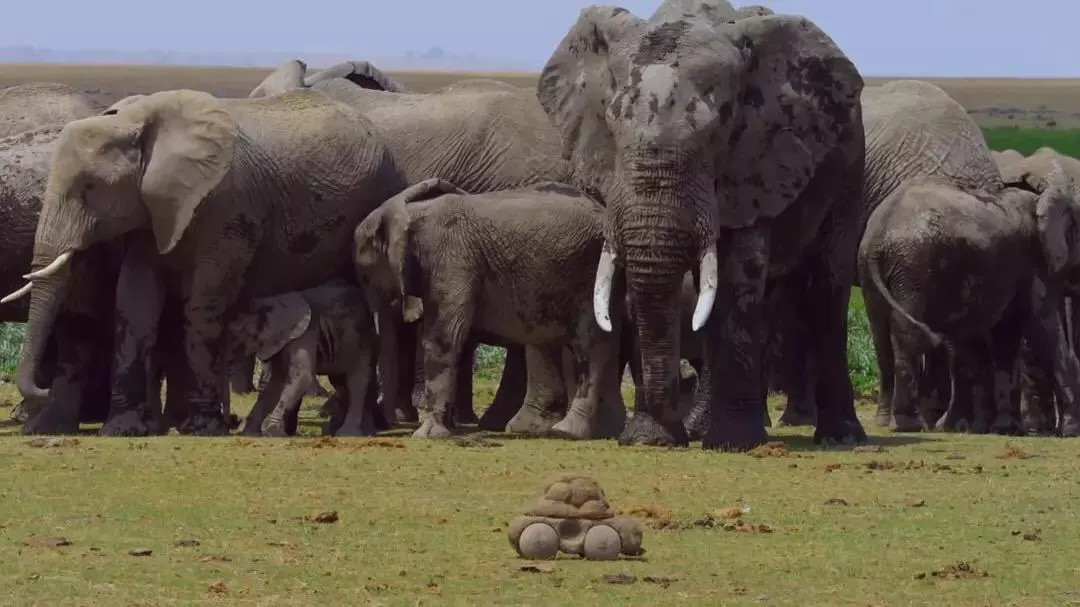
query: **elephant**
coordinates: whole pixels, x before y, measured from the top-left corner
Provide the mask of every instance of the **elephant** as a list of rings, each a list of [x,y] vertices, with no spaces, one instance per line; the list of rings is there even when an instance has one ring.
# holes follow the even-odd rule
[[[139,308],[118,320],[118,331],[132,336],[134,347],[118,352],[113,382],[124,394],[114,394],[102,434],[148,434],[151,430],[146,362],[153,347],[163,302],[173,297],[179,301],[181,363],[174,366],[177,376],[168,375],[184,417],[177,429],[184,434],[217,435],[229,431],[222,415],[218,359],[222,332],[237,301],[310,288],[351,272],[348,253],[354,226],[374,208],[405,186],[403,176],[368,120],[358,112],[315,91],[299,91],[262,99],[219,99],[201,91],[177,90],[133,98],[98,115],[69,123],[60,131],[35,239],[29,320],[16,383],[21,393],[46,398],[49,391],[37,385],[36,372],[72,270],[68,264],[92,245],[126,237],[132,240],[116,285],[139,298]]]
[[[883,401],[889,393],[894,419],[915,418],[915,402],[926,389],[920,385],[919,357],[944,344],[949,348],[953,390],[947,411],[935,426],[945,430],[961,429],[969,422],[972,430],[1013,434],[1020,431],[1019,403],[1013,398],[1016,370],[1022,339],[1026,339],[1037,363],[1053,369],[1056,393],[1071,414],[1061,430],[1066,436],[1080,433],[1075,414],[1080,365],[1070,349],[1061,326],[1059,311],[1068,276],[1080,266],[1077,227],[1080,205],[1073,197],[1061,168],[1048,175],[1048,184],[1038,193],[997,182],[974,189],[963,189],[953,180],[938,176],[910,178],[885,199],[870,216],[859,250],[858,267],[881,375]],[[985,397],[989,407],[978,406]],[[955,285],[945,290],[938,285]]]
[[[991,153],[1004,179],[1007,184],[1042,193],[1051,181],[1051,176],[1057,168],[1064,170],[1072,185],[1073,199],[1080,200],[1080,161],[1068,156],[1063,155],[1048,147],[1043,147],[1027,158],[1015,150]],[[1031,434],[1049,434],[1055,432],[1061,424],[1061,418],[1066,411],[1054,401],[1052,369],[1034,363],[1032,351],[1025,340],[1021,349],[1023,361],[1021,375],[1021,413],[1023,426]],[[1080,310],[1071,296],[1066,296],[1060,313],[1071,351],[1080,355],[1077,330],[1080,325]]]
[[[361,111],[375,124],[410,185],[432,178],[442,178],[473,194],[511,189],[547,181],[566,182],[570,177],[570,164],[562,158],[560,137],[537,100],[536,91],[486,79],[468,79],[432,93],[410,93],[368,62],[346,62],[309,75],[303,61],[293,60],[282,65],[251,92],[252,97],[275,95],[292,90],[309,88],[323,92]],[[391,396],[406,420],[411,416],[410,403],[417,371],[410,367],[415,359],[410,345],[415,339],[403,324],[380,326],[382,368],[379,375],[384,386],[400,386]],[[507,418],[522,405],[526,373],[523,348],[511,345],[495,401],[479,424],[483,427],[502,429]],[[463,411],[467,407],[462,399],[467,393],[471,402],[471,371],[463,366],[458,372],[463,384],[458,400]],[[391,320],[381,317],[381,325]]]
[[[376,310],[391,310],[409,324],[422,318],[425,392],[420,426],[412,436],[430,438],[450,436],[454,423],[451,412],[459,357],[471,335],[484,342],[525,344],[530,375],[542,372],[561,378],[562,347],[568,346],[573,354],[577,390],[563,419],[552,426],[544,414],[550,409],[550,394],[527,394],[525,404],[508,426],[547,426],[558,435],[575,438],[594,438],[601,388],[607,384],[605,375],[614,375],[618,340],[599,329],[591,318],[589,286],[600,254],[602,206],[578,190],[553,182],[498,192],[468,194],[451,183],[434,177],[407,188],[364,219],[355,230],[353,259],[358,281],[365,286]],[[531,425],[519,421],[527,415],[536,418]],[[529,379],[530,391],[540,383]]]
[[[263,297],[246,302],[235,311],[227,327],[224,348],[232,361],[253,354],[273,369],[269,384],[261,393],[244,423],[242,434],[280,436],[295,433],[296,419],[304,392],[316,374],[327,374],[345,409],[332,422],[332,433],[343,436],[369,436],[375,433],[375,412],[364,406],[369,382],[374,382],[377,342],[373,318],[360,287],[348,281],[338,280],[302,291]]]
[[[98,104],[80,92],[61,84],[34,82],[0,89],[0,222],[4,227],[4,241],[0,256],[0,291],[6,293],[25,283],[23,277],[31,261],[35,231],[55,143],[64,124],[73,120],[94,115],[102,110]],[[111,325],[111,294],[101,291],[98,286],[115,272],[118,262],[116,247],[97,247],[76,270],[84,279],[70,289],[58,317],[58,324],[73,329],[49,341],[38,377],[39,383],[54,386],[53,399],[24,399],[12,414],[23,422],[34,418],[54,400],[68,401],[79,415],[69,423],[73,432],[79,422],[99,422],[105,419],[109,397],[108,367],[112,345],[112,333],[100,329]],[[28,309],[24,300],[0,302],[0,322],[26,322]]]
[[[250,355],[239,358],[231,367],[228,380],[229,391],[240,394],[248,394],[255,391],[254,375],[255,369],[255,355]]]
[[[689,427],[701,436],[704,449],[745,450],[766,442],[762,357],[771,318],[794,313],[809,330],[818,371],[816,443],[863,442],[867,437],[855,414],[853,392],[846,362],[847,301],[852,285],[861,211],[864,137],[859,98],[864,82],[853,64],[826,34],[805,17],[772,14],[766,8],[739,12],[721,0],[665,0],[648,20],[619,7],[593,6],[584,9],[541,72],[537,97],[560,134],[565,155],[572,165],[572,184],[606,201],[603,253],[597,271],[596,322],[607,329],[613,307],[606,280],[617,272],[624,277],[641,352],[644,407],[637,407],[619,442],[626,444],[686,445]],[[677,409],[680,286],[686,271],[694,271],[698,294],[691,328],[705,331],[706,350],[694,408],[684,422]],[[774,312],[765,306],[769,292],[788,282],[799,295]]]

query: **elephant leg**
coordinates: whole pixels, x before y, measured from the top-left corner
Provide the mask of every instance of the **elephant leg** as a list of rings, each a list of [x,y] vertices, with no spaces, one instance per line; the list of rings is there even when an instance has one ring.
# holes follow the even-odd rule
[[[438,311],[424,315],[423,320],[423,347],[424,405],[420,412],[421,426],[411,435],[416,438],[444,438],[452,435],[454,426],[453,412],[457,389],[457,378],[464,349],[471,329],[471,312],[472,292],[468,287],[462,286],[453,293],[455,299],[448,298],[431,307]]]
[[[477,344],[472,340],[462,351],[462,356],[457,375],[454,415],[455,424],[477,424],[478,420],[473,407],[473,379],[475,364],[475,353]]]
[[[921,359],[923,352],[917,347],[918,337],[913,337],[908,334],[909,328],[891,324],[890,328],[892,369],[892,382],[891,413],[889,427],[893,432],[918,432],[924,429],[924,425],[918,414],[918,404],[921,397],[920,388],[920,380],[922,368]]]
[[[1057,401],[1059,416],[1059,433],[1064,436],[1080,436],[1080,362],[1069,343],[1065,327],[1058,312],[1062,294],[1055,288],[1051,288],[1037,280],[1031,292],[1031,309],[1024,337],[1028,340],[1035,363],[1053,371],[1054,395]]]
[[[988,413],[993,410],[993,363],[990,344],[987,338],[975,338],[954,345],[952,368],[953,372],[953,397],[943,422],[938,423],[945,431],[958,431],[982,434],[989,431],[991,420]]]
[[[265,389],[269,382],[271,370],[269,365],[263,364],[260,369],[257,380],[255,383],[256,390],[261,391]]]
[[[627,416],[626,407],[622,397],[621,386],[623,369],[625,369],[626,361],[613,353],[609,358],[609,367],[602,372],[596,420],[594,434],[594,438],[611,439],[617,439],[622,433],[625,427]]]
[[[311,380],[314,376],[315,358],[318,336],[318,330],[310,330],[293,342],[274,357],[272,380],[280,376],[283,380],[283,386],[276,401],[267,401],[273,406],[268,416],[263,410],[264,419],[252,418],[253,432],[269,436],[289,436],[288,420],[299,411],[304,396],[309,388]]]
[[[503,431],[509,422],[521,407],[525,398],[527,377],[524,346],[518,345],[509,345],[506,349],[504,366],[498,387],[492,402],[479,419],[478,427],[485,430],[494,431]]]
[[[601,331],[592,316],[588,315],[578,320],[575,336],[571,341],[570,349],[575,385],[574,395],[562,420],[552,426],[552,430],[560,436],[582,439],[595,437],[600,391],[605,384],[610,384],[608,377],[614,374],[618,362],[616,338]],[[613,319],[613,330],[616,337],[621,327],[621,319]]]
[[[1020,390],[1021,394],[1021,418],[1024,429],[1029,433],[1039,435],[1051,434],[1056,430],[1057,422],[1056,406],[1054,401],[1052,371],[1039,364],[1031,353],[1030,343],[1025,338],[1021,346]]]
[[[274,416],[277,406],[282,400],[286,382],[284,374],[278,377],[270,376],[265,386],[259,393],[254,406],[245,421],[242,430],[242,435],[253,436],[284,436],[288,434],[283,414],[279,417]]]
[[[816,424],[816,418],[814,358],[806,338],[805,329],[796,319],[793,307],[797,300],[798,290],[794,297],[786,288],[779,291],[780,301],[776,303],[776,328],[774,332],[770,360],[776,386],[786,396],[786,406],[777,426],[809,426]]]
[[[562,345],[546,345],[544,346],[528,346],[524,348],[527,371],[527,386],[523,404],[517,412],[506,425],[505,431],[511,433],[544,436],[549,433],[553,425],[563,417],[560,410],[567,400],[566,389],[562,369]]]
[[[351,365],[351,369],[345,379],[346,385],[346,393],[350,396],[345,400],[346,406],[345,416],[342,423],[335,433],[336,436],[373,436],[376,432],[376,427],[373,415],[373,408],[366,406],[364,396],[368,390],[368,384],[372,380],[370,355],[365,352],[360,354],[356,361]]]
[[[239,394],[249,394],[255,390],[254,379],[255,355],[249,355],[239,359],[231,366],[229,378],[229,385],[230,391]]]
[[[989,384],[990,392],[985,400],[994,416],[986,416],[990,423],[990,432],[1006,435],[1019,435],[1024,434],[1019,401],[1013,398],[1018,379],[1023,320],[1020,313],[1012,312],[995,327],[991,336],[991,346],[992,370]]]
[[[879,373],[879,379],[880,383],[877,409],[874,422],[877,427],[889,427],[892,420],[895,367],[894,348],[891,331],[890,321],[892,312],[884,302],[880,301],[880,294],[865,292],[864,300]]]
[[[117,282],[115,347],[109,417],[99,431],[102,436],[140,436],[165,431],[160,405],[160,396],[151,394],[155,370],[152,363],[154,359],[165,298],[165,288],[155,263],[157,252],[154,244],[147,238],[132,238],[124,257]]]
[[[765,405],[762,365],[767,328],[763,312],[765,288],[768,268],[770,240],[767,228],[760,226],[728,231],[729,240],[727,250],[719,255],[721,276],[716,302],[705,328],[709,332],[705,347],[706,374],[699,379],[699,388],[706,383],[710,406],[708,428],[702,441],[703,448],[737,451],[750,449],[766,442],[768,438],[764,425]],[[676,377],[672,390],[678,389]]]
[[[74,434],[78,432],[82,393],[93,358],[92,342],[85,337],[86,319],[74,314],[66,313],[57,316],[49,349],[56,366],[52,371],[51,385],[49,397],[40,402],[28,398],[27,417],[22,429],[23,434]]]

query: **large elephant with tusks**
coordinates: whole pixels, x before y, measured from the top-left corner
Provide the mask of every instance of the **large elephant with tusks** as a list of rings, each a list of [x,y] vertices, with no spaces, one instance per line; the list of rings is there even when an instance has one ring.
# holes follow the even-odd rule
[[[595,315],[602,328],[610,328],[610,314],[625,292],[640,346],[645,397],[619,440],[623,443],[670,445],[688,442],[687,426],[701,432],[704,448],[747,449],[766,442],[763,352],[771,319],[794,313],[809,327],[819,371],[815,386],[818,414],[815,442],[859,442],[866,436],[856,417],[846,361],[846,313],[860,228],[864,137],[859,99],[864,82],[853,64],[826,34],[805,17],[772,14],[767,8],[736,9],[721,1],[668,0],[647,20],[613,6],[586,7],[543,69],[538,87],[540,102],[559,130],[578,185],[606,201],[605,242],[595,281]],[[679,291],[686,271],[693,271],[699,292],[691,326],[706,333],[703,372],[691,414],[685,421],[678,416]],[[772,291],[796,292],[797,297],[769,298]]]

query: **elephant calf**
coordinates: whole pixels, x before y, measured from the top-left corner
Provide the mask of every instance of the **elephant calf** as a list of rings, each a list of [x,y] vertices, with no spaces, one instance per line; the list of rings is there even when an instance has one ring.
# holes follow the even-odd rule
[[[441,179],[429,179],[402,191],[362,221],[354,233],[354,262],[359,280],[370,289],[369,299],[379,301],[378,314],[395,314],[410,323],[422,317],[423,371],[425,383],[421,426],[414,437],[446,437],[454,423],[450,416],[459,359],[471,334],[484,341],[526,345],[535,356],[527,365],[531,393],[538,368],[559,369],[564,345],[572,352],[576,389],[565,417],[550,429],[568,437],[586,438],[594,436],[600,387],[608,384],[606,373],[614,373],[618,333],[604,333],[592,318],[593,281],[601,251],[603,207],[577,190],[554,182],[486,194],[468,195]],[[520,415],[550,409],[536,393],[528,394]]]
[[[249,300],[234,315],[228,326],[226,338],[231,359],[236,360],[253,353],[271,367],[271,377],[245,422],[242,432],[247,435],[267,435],[280,436],[293,433],[300,404],[316,374],[327,374],[345,409],[343,417],[332,418],[330,431],[347,436],[375,434],[375,412],[364,405],[370,382],[375,380],[373,374],[376,340],[373,317],[358,286],[342,281],[334,281],[307,290]]]

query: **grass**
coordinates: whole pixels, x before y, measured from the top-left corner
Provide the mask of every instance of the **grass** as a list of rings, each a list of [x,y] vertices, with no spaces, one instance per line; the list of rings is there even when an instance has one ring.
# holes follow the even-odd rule
[[[1030,155],[1040,148],[1046,146],[1051,147],[1060,153],[1080,159],[1080,129],[1057,130],[1007,127],[984,127],[983,132],[989,146],[996,151],[1003,151],[1007,149],[1014,149],[1024,155]]]
[[[455,605],[654,604],[895,605],[1076,604],[1080,585],[1072,550],[1080,519],[1072,515],[1078,491],[1073,480],[1080,442],[987,436],[874,435],[883,452],[813,449],[806,429],[778,429],[772,435],[787,445],[767,456],[619,447],[610,441],[575,442],[490,436],[497,446],[463,446],[451,441],[419,441],[394,436],[351,440],[316,438],[247,440],[243,438],[55,439],[45,446],[17,436],[0,439],[0,496],[0,586],[8,604],[90,605],[227,604],[250,605],[328,604]],[[526,572],[505,538],[505,524],[530,503],[545,480],[570,470],[595,476],[614,507],[636,514],[646,529],[644,559],[601,563],[559,557],[552,572]],[[767,526],[771,532],[745,533],[693,525],[708,514],[745,504],[747,523]],[[965,562],[989,576],[949,580],[941,571]],[[303,521],[304,516],[336,510],[340,521],[326,524]],[[305,405],[303,431],[315,432],[315,401]],[[637,577],[633,585],[613,585],[601,578],[618,572]],[[15,394],[2,386],[0,420],[5,418]],[[656,530],[659,519],[679,521],[685,528]],[[645,577],[670,579],[669,587],[645,581]],[[129,550],[152,549],[150,556],[131,556]],[[250,406],[250,398],[237,397],[239,407]]]

